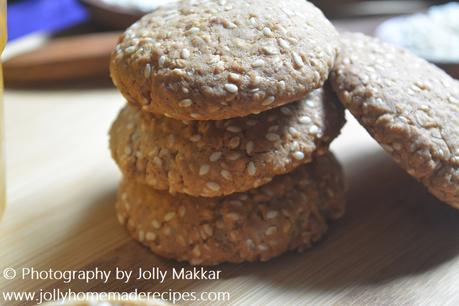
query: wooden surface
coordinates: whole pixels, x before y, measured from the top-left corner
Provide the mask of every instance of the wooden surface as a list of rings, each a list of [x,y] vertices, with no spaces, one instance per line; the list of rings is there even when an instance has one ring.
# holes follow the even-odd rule
[[[459,213],[436,200],[419,184],[403,173],[353,119],[348,115],[349,121],[340,138],[333,143],[333,148],[345,168],[349,184],[348,211],[344,218],[332,226],[325,240],[305,254],[290,253],[267,263],[220,266],[222,279],[215,281],[167,281],[163,284],[153,281],[132,281],[127,283],[111,280],[108,284],[75,282],[68,284],[53,280],[6,280],[0,275],[0,292],[13,291],[33,291],[71,288],[75,291],[130,291],[136,289],[144,291],[229,291],[232,299],[224,305],[459,305]],[[116,220],[113,204],[120,175],[109,155],[107,134],[110,124],[123,102],[121,96],[112,88],[79,87],[74,89],[8,90],[5,95],[9,207],[0,225],[0,272],[6,267],[65,270],[91,270],[98,266],[102,270],[149,268],[157,266],[166,271],[181,265],[156,257],[130,239]],[[33,305],[30,301],[5,305]],[[212,305],[201,302],[195,305]]]

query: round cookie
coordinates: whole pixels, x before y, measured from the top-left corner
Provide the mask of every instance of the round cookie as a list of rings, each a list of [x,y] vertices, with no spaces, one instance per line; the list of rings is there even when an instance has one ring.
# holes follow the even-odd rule
[[[243,116],[264,111],[299,99],[309,92],[323,85],[334,63],[339,43],[338,34],[332,25],[315,6],[304,0],[279,1],[275,0],[241,0],[225,1],[194,0],[181,2],[152,12],[130,27],[121,37],[112,55],[110,68],[113,81],[128,101],[147,111],[181,120],[219,120]]]
[[[430,192],[441,200],[459,209],[459,82],[453,79],[440,69],[408,52],[360,34],[344,34],[342,38],[343,47],[331,76],[332,85],[343,103],[369,132],[384,148],[404,170],[427,186]]]
[[[180,261],[186,261],[194,265],[214,265],[226,262],[240,263],[241,262],[266,261],[290,250],[303,251],[319,240],[327,230],[327,219],[336,219],[343,215],[345,200],[343,174],[340,166],[332,154],[320,157],[314,162],[303,166],[289,174],[277,177],[270,183],[260,188],[244,193],[240,193],[225,197],[213,198],[195,198],[182,194],[172,195],[164,191],[159,191],[131,180],[124,180],[120,187],[116,205],[119,221],[126,226],[132,237],[151,249],[155,254]]]
[[[195,196],[212,197],[247,191],[267,183],[274,177],[291,171],[300,165],[309,162],[316,156],[327,152],[329,144],[339,133],[345,121],[344,111],[331,89],[318,89],[311,93],[303,100],[256,115],[220,121],[194,121],[184,122],[160,116],[144,114],[130,105],[124,108],[113,125],[110,134],[110,144],[113,157],[126,177],[131,178],[160,190],[168,190],[172,193],[178,192]]]

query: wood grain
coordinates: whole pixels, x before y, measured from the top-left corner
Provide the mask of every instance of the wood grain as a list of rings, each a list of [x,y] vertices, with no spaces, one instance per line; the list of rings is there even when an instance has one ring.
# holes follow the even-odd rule
[[[55,38],[49,41],[49,43],[39,48],[16,56],[9,59],[4,65],[5,81],[7,85],[24,85],[75,81],[87,78],[109,78],[109,61],[111,52],[116,44],[118,36],[121,34],[115,31],[114,33],[105,33],[78,35],[73,37]]]

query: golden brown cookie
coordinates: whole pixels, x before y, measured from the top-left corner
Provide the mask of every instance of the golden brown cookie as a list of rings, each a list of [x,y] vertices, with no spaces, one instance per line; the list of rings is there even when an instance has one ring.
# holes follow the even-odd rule
[[[111,74],[114,82],[127,100],[146,111],[182,120],[218,120],[244,116],[260,112],[301,99],[307,93],[322,86],[333,66],[339,44],[338,34],[332,25],[315,6],[304,0],[279,1],[275,0],[218,0],[195,0],[182,2],[155,11],[147,15],[128,29],[120,39],[111,59]]]
[[[184,122],[159,116],[149,115],[144,116],[131,105],[123,109],[112,127],[110,140],[112,155],[122,171],[128,177],[149,185],[160,190],[168,190],[173,193],[178,192],[196,196],[212,197],[226,195],[236,192],[243,192],[260,186],[270,181],[274,176],[287,173],[299,166],[312,160],[314,156],[321,155],[327,152],[329,144],[339,133],[345,121],[343,108],[329,88],[324,90],[319,89],[308,95],[304,100],[265,112],[258,115],[220,121],[196,121]]]
[[[453,79],[437,67],[404,50],[397,48],[361,34],[345,34],[342,39],[343,47],[331,77],[332,83],[342,102],[403,169],[420,181],[439,199],[459,209],[459,82]]]
[[[167,192],[159,191],[131,180],[124,180],[120,187],[116,205],[119,221],[126,226],[132,236],[160,256],[188,262],[194,265],[214,265],[225,262],[266,261],[290,250],[305,250],[322,237],[327,229],[327,219],[337,219],[343,214],[345,201],[344,179],[340,164],[329,154],[318,158],[315,162],[303,166],[289,174],[277,177],[270,183],[260,188],[244,193],[240,193],[225,197],[213,198],[195,198],[182,194],[172,195]]]

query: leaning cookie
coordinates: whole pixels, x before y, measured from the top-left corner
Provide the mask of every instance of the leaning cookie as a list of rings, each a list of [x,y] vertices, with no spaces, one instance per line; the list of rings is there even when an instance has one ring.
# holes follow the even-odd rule
[[[131,180],[124,180],[120,187],[116,205],[119,221],[126,226],[132,236],[160,256],[190,263],[194,265],[214,265],[226,262],[240,263],[246,261],[266,261],[290,250],[305,250],[322,237],[327,229],[327,219],[336,219],[343,215],[345,201],[343,175],[340,165],[333,156],[329,154],[319,158],[315,162],[301,167],[292,173],[275,178],[272,182],[258,189],[225,197],[215,198],[196,198],[181,194],[173,195],[163,191],[159,191]]]
[[[339,133],[345,121],[343,108],[331,90],[328,87],[314,91],[301,101],[256,115],[221,121],[195,121],[185,122],[154,115],[144,115],[132,106],[124,108],[112,127],[110,140],[112,155],[122,171],[128,177],[161,190],[168,190],[172,193],[178,192],[195,196],[212,197],[247,191],[267,183],[274,177],[291,171],[302,164],[309,162],[316,156],[327,152],[329,144]]]
[[[359,34],[345,34],[342,39],[343,43],[342,51],[338,58],[337,64],[331,75],[331,80],[334,88],[343,103],[369,132],[384,148],[402,168],[425,185],[429,191],[441,200],[459,209],[459,82],[453,79],[441,70],[408,52]]]
[[[335,59],[338,47],[338,34],[332,25],[315,6],[304,0],[279,1],[275,0],[246,0],[218,1],[200,0],[196,1],[184,1],[158,10],[146,16],[129,28],[121,38],[112,55],[110,68],[113,81],[128,101],[147,111],[181,120],[218,120],[244,116],[263,111],[300,99],[309,92],[322,86],[327,78]]]

